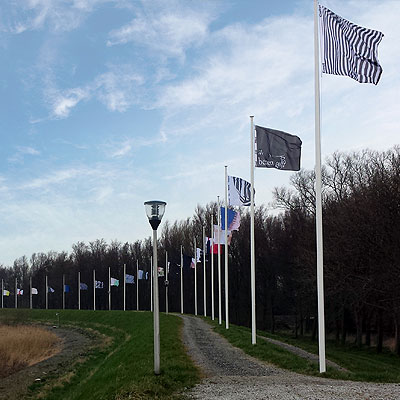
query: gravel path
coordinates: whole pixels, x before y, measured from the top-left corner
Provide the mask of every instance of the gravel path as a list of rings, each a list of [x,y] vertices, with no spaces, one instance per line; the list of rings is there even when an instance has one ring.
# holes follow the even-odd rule
[[[187,393],[187,399],[237,399],[256,400],[260,399],[298,400],[302,399],[313,400],[400,400],[400,384],[376,384],[334,380],[306,376],[286,371],[266,363],[257,360],[247,355],[239,349],[233,347],[223,338],[214,332],[207,323],[198,318],[187,316],[181,316],[184,320],[183,339],[189,354],[205,375],[204,381]]]

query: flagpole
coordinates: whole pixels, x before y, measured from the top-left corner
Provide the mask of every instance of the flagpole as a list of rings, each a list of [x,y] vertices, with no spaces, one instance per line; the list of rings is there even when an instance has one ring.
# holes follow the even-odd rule
[[[197,316],[197,250],[196,239],[194,239],[194,275],[195,273],[194,281],[195,303],[195,316]]]
[[[151,295],[150,293],[151,305],[151,312],[153,312],[153,273],[154,275],[153,266],[153,258],[151,255],[151,268],[150,279],[151,277],[150,287]]]
[[[123,271],[124,275],[124,282],[123,299],[123,310],[126,311],[126,264],[124,264],[124,269],[123,267],[124,273]]]
[[[168,314],[168,254],[167,250],[165,254],[166,258],[166,261],[165,266],[166,264],[165,271],[165,281],[166,285],[165,286],[166,304],[166,314]]]
[[[181,314],[183,314],[184,310],[183,292],[183,249],[181,244],[181,272],[180,276],[181,284]]]
[[[254,121],[253,123],[254,116],[250,116],[251,121],[250,144],[251,151],[250,160],[250,172],[251,182],[250,193],[251,197],[250,212],[251,221],[250,230],[250,240],[251,244],[250,248],[251,268],[251,304],[252,326],[252,344],[255,345],[256,343],[256,313],[255,278],[255,247],[254,224]]]
[[[204,314],[205,318],[207,314],[207,310],[206,291],[206,254],[205,235],[205,226],[203,226],[203,302]]]
[[[111,310],[111,267],[108,268],[109,272],[108,289],[108,294],[109,306],[109,310]]]
[[[80,270],[78,273],[78,310],[82,309],[81,308],[81,303],[80,299],[81,301],[80,285]]]
[[[228,228],[228,202],[227,187],[228,183],[227,172],[227,166],[225,166],[225,250],[224,254],[225,258],[225,315],[226,329],[229,329],[229,295],[228,291],[229,291],[228,268],[228,234],[227,236]]]
[[[46,307],[46,311],[48,308],[48,276],[46,275],[45,279],[46,295],[45,299]]]
[[[316,226],[317,258],[317,288],[318,310],[318,328],[319,350],[319,364],[320,374],[326,371],[325,348],[325,327],[324,304],[323,269],[323,254],[322,211],[322,194],[321,159],[320,117],[320,91],[319,68],[319,51],[318,28],[318,1],[314,0],[314,50],[315,72],[315,171],[316,179],[315,183],[316,199]]]
[[[63,293],[62,291],[63,295],[62,295],[63,311],[65,308],[65,274],[63,274],[62,281],[63,281],[62,285],[63,289],[62,287]]]
[[[95,274],[95,270],[93,270],[93,309],[95,312],[96,308],[96,294],[95,296],[96,285]]]
[[[217,237],[218,249],[218,300],[219,320],[219,325],[223,324],[222,323],[222,305],[221,300],[222,302],[221,295],[221,268],[220,245],[221,217],[220,207],[219,196],[217,196],[218,200],[218,229],[217,233],[218,239]]]
[[[32,277],[30,277],[30,309],[34,308],[32,306]]]
[[[136,276],[137,280],[136,278],[137,288],[136,296],[137,304],[137,311],[139,311],[139,283],[138,266],[138,258],[137,261],[137,267],[136,272],[137,272]]]
[[[215,318],[215,313],[214,306],[215,308],[214,301],[214,237],[213,218],[213,214],[211,214],[211,247],[211,252],[210,250],[211,256],[211,306],[211,312],[212,320],[216,319]]]
[[[15,278],[15,306],[16,310],[18,307],[18,303],[17,296],[18,296],[17,291],[17,278]]]

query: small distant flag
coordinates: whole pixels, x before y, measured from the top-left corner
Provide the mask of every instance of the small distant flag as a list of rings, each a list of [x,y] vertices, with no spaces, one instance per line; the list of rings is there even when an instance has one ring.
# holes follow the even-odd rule
[[[88,288],[87,284],[84,283],[80,283],[80,290],[88,290]]]
[[[144,279],[143,278],[144,271],[140,269],[138,271],[138,279],[140,280]]]
[[[162,267],[158,267],[158,277],[164,277],[165,273],[164,272],[164,268]]]
[[[23,295],[23,289],[21,289],[17,288],[17,295]]]
[[[119,280],[114,278],[111,278],[111,286],[119,286]]]
[[[225,245],[225,230],[219,229],[221,228],[217,225],[214,225],[214,253],[215,255],[218,251],[218,231],[219,233],[219,244],[221,245]],[[228,235],[227,233],[228,239],[228,244],[229,246],[232,238],[232,232],[228,230]],[[215,253],[215,249],[216,247],[216,251]]]
[[[239,230],[240,224],[240,214],[237,212],[228,208],[227,212],[228,222],[228,231]],[[221,207],[221,229],[225,231],[225,207]]]
[[[256,126],[256,161],[255,166],[265,168],[274,168],[284,170],[296,171],[300,170],[300,166],[301,148],[302,142],[299,137],[290,134],[282,131]]]
[[[33,288],[32,286],[32,292],[31,290],[32,295],[37,295],[38,293],[38,289],[37,288]]]
[[[66,293],[70,292],[70,286],[66,284],[64,286],[64,293]]]
[[[101,281],[97,281],[96,279],[95,284],[95,288],[98,289],[103,289],[104,287],[104,283]]]
[[[129,274],[126,274],[125,276],[125,280],[127,284],[133,284],[135,283],[134,276]]]
[[[200,262],[203,251],[202,249],[198,248],[196,248],[196,261],[199,262]]]
[[[3,296],[10,296],[10,292],[9,291],[4,289],[3,292]]]
[[[322,72],[328,74],[342,75],[347,76],[361,83],[372,83],[377,84],[382,73],[382,69],[378,59],[378,46],[384,36],[381,32],[356,25],[336,14],[322,5],[319,5],[319,13],[321,34],[320,39],[322,50]]]
[[[251,184],[245,180],[241,178],[230,176],[228,176],[228,202],[230,206],[249,206],[251,199]]]
[[[148,277],[149,273],[147,270],[145,274],[145,279],[148,280]]]
[[[52,287],[48,287],[48,293],[54,293],[55,291]]]

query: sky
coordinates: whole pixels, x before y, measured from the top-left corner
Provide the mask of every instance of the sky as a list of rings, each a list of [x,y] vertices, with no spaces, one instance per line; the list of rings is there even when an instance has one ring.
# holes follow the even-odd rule
[[[197,205],[204,205],[224,195],[224,166],[228,165],[228,174],[250,180],[250,115],[254,115],[255,124],[285,131],[300,137],[303,143],[301,166],[307,169],[314,169],[314,89],[313,0],[166,0],[2,0],[0,11],[0,144],[0,265],[11,265],[16,258],[50,250],[70,252],[73,243],[101,239],[133,242],[150,236],[151,232],[144,210],[143,201],[156,199],[168,202],[164,219],[173,222],[191,217]],[[356,151],[364,148],[386,150],[399,143],[400,85],[400,0],[325,0],[320,3],[356,24],[381,31],[385,35],[379,47],[379,60],[384,70],[379,85],[360,84],[346,76],[321,75],[321,131],[323,160],[335,151]],[[289,186],[291,172],[268,169],[255,169],[256,204],[271,207],[273,187]]]

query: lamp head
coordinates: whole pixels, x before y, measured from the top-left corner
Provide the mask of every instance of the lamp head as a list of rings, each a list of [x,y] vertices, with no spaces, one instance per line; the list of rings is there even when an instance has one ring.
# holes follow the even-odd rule
[[[152,200],[154,201],[147,201],[144,203],[145,207],[146,214],[149,220],[150,225],[151,225],[153,230],[157,230],[165,211],[166,202],[162,201]]]

